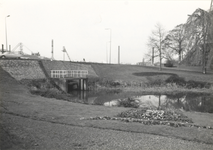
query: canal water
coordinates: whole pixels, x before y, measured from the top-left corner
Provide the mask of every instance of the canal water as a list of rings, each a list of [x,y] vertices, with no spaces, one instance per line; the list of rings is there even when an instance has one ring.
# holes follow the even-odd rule
[[[139,107],[143,107],[162,108],[181,109],[187,111],[191,111],[204,112],[213,113],[213,95],[207,95],[191,94],[187,94],[165,95],[135,95],[135,93],[125,92],[127,93],[116,90],[114,91],[98,91],[100,92],[92,91],[71,91],[70,94],[74,96],[73,97],[72,101],[79,102],[86,104],[93,105],[102,105],[110,107],[121,107],[122,101],[126,100],[130,100],[132,102],[137,103]]]

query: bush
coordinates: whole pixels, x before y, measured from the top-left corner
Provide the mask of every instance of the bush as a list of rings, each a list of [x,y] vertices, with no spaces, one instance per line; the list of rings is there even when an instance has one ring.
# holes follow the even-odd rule
[[[164,80],[160,79],[153,78],[149,77],[147,77],[148,83],[147,81],[146,86],[161,86],[165,84]]]
[[[211,86],[211,84],[206,82],[197,81],[191,80],[189,80],[186,85],[187,88],[210,88]]]
[[[173,75],[171,76],[167,79],[164,81],[167,83],[174,83],[181,86],[185,86],[187,82],[185,80],[183,77],[180,77],[176,75]]]
[[[132,98],[126,98],[128,99],[124,99],[120,101],[120,105],[118,106],[127,107],[138,108],[139,106],[139,104]]]
[[[45,79],[32,79],[34,80],[28,79],[24,79],[20,81],[21,83],[27,85],[29,87],[34,87],[38,89],[45,89],[54,88],[54,85],[49,81],[51,80]]]
[[[163,65],[166,67],[173,67],[174,65],[172,61],[171,60],[167,60],[165,64]]]
[[[210,88],[211,86],[211,84],[206,82],[196,81],[193,80],[185,81],[186,80],[182,77],[176,76],[178,75],[172,75],[174,76],[170,76],[167,80],[164,81],[168,84],[169,83],[175,83],[177,85],[182,86],[186,86],[186,88]]]

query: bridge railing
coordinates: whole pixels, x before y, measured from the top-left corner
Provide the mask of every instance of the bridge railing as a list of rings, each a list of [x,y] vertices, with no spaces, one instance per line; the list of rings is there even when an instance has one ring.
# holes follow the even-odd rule
[[[51,70],[51,78],[86,78],[86,77],[88,74],[88,70]]]

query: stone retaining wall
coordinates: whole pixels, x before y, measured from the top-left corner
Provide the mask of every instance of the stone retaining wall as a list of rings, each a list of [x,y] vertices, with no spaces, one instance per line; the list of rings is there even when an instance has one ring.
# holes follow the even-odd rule
[[[12,60],[6,59],[1,59],[0,62],[0,66],[6,71],[13,77],[17,80],[28,79],[42,79],[50,77],[50,71],[53,70],[88,70],[88,78],[93,77],[98,77],[91,65],[80,64],[66,61],[60,61],[40,60],[22,60],[10,59]]]
[[[28,79],[42,79],[46,78],[46,77],[40,66],[38,61],[36,60],[0,60],[0,66],[6,71],[13,77],[17,80]]]

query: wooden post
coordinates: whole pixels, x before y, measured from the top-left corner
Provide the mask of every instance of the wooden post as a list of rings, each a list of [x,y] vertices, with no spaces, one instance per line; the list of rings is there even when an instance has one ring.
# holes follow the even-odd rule
[[[2,43],[2,53],[4,53],[4,45]]]

